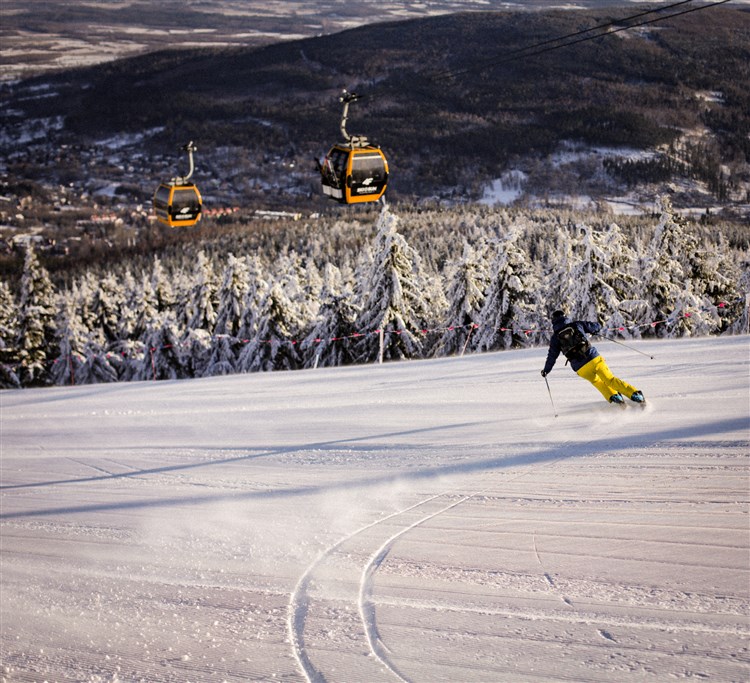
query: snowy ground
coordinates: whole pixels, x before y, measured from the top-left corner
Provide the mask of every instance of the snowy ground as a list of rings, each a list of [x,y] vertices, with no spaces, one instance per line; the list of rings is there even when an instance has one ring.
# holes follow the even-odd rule
[[[2,565],[0,675],[4,681],[175,681],[483,682],[498,681],[747,681],[750,677],[750,564],[748,480],[750,384],[750,339],[737,337],[634,343],[654,360],[605,341],[600,346],[614,371],[644,390],[650,405],[621,409],[607,405],[593,388],[559,364],[549,378],[559,417],[555,417],[540,370],[545,350],[535,349],[440,360],[183,381],[2,392]]]

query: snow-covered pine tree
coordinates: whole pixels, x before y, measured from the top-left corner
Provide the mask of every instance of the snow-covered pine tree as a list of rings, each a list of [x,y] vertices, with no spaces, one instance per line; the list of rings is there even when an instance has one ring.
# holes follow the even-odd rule
[[[157,310],[161,313],[172,311],[175,305],[175,298],[172,275],[168,273],[159,257],[154,257],[152,267],[151,280],[152,288],[156,298]]]
[[[211,357],[213,339],[210,333],[205,329],[188,329],[182,340],[182,352],[187,374],[191,377],[200,377],[208,375],[207,370],[208,364]],[[216,374],[229,374],[225,373],[217,372]]]
[[[101,351],[98,349],[89,349],[84,352],[85,361],[77,371],[76,382],[83,384],[94,384],[115,382],[119,380],[119,365],[123,363],[122,359],[119,355]]]
[[[489,273],[483,248],[478,250],[471,246],[468,242],[464,242],[462,257],[446,267],[450,272],[447,296],[449,307],[443,333],[436,347],[436,355],[445,356],[462,353],[471,337],[475,332],[475,327],[485,299],[485,292],[489,282]]]
[[[613,223],[605,231],[599,231],[587,224],[580,226],[580,238],[576,247],[577,259],[570,273],[570,285],[567,290],[568,299],[563,307],[572,318],[602,322],[606,332],[622,329],[627,323],[620,308],[621,302],[625,299],[632,299],[635,285],[632,269],[635,256],[625,243],[618,226]]]
[[[507,235],[496,244],[494,258],[490,267],[490,282],[479,318],[479,325],[473,346],[477,351],[487,351],[516,346],[526,346],[539,340],[542,333],[539,326],[538,297],[540,279],[526,252],[519,243],[523,228],[517,224],[509,229]]]
[[[738,283],[738,292],[736,297],[726,302],[725,306],[729,309],[728,316],[731,321],[727,327],[725,334],[746,334],[750,333],[750,260],[745,260],[740,267],[740,275]]]
[[[364,280],[357,290],[362,293],[362,302],[357,324],[358,332],[363,333],[358,346],[358,361],[363,362],[372,362],[379,359],[381,351],[379,336],[382,329],[382,360],[393,360],[422,357],[423,347],[422,339],[427,317],[428,304],[424,297],[426,279],[417,253],[397,230],[398,218],[384,206],[377,223],[378,232],[373,252],[374,259]]]
[[[220,335],[213,335],[210,340],[210,345],[203,375],[207,377],[214,376],[220,376],[234,374],[236,370],[237,356],[240,349],[240,344],[236,338],[229,335],[222,334]]]
[[[88,307],[88,323],[91,334],[90,339],[97,341],[103,350],[119,340],[119,336],[124,299],[124,295],[121,285],[112,273],[107,273],[96,281]]]
[[[265,280],[264,270],[258,254],[246,257],[248,272],[248,288],[241,322],[238,333],[241,343],[245,344],[256,338],[257,332],[257,318],[262,304],[268,292],[269,286]]]
[[[204,250],[200,250],[197,255],[193,272],[190,291],[182,316],[178,320],[181,326],[189,330],[204,330],[210,332],[214,330],[217,319],[218,293],[218,279],[212,263],[206,255]]]
[[[322,286],[322,278],[317,267],[311,258],[303,258],[296,252],[292,251],[278,259],[276,266],[277,279],[289,301],[298,307],[297,316],[304,321],[310,321],[315,318],[320,302],[320,294]]]
[[[143,380],[183,379],[188,377],[189,373],[185,363],[179,334],[172,317],[168,313],[161,323],[152,328],[145,338],[146,347],[137,378]]]
[[[340,366],[354,363],[356,359],[356,347],[355,340],[357,316],[359,312],[353,301],[353,293],[348,290],[336,294],[324,287],[316,323],[302,342],[300,349],[304,359],[304,367]]]
[[[84,379],[81,375],[80,371],[85,362],[86,330],[83,325],[77,305],[72,294],[60,296],[60,301],[56,324],[56,335],[59,352],[50,369],[50,379],[53,384],[60,386],[84,383]]]
[[[247,262],[244,258],[238,258],[229,253],[218,294],[219,301],[216,324],[213,331],[215,335],[226,335],[237,337],[241,323],[249,287],[248,277],[249,273]]]
[[[0,388],[20,388],[20,382],[14,368],[18,361],[15,349],[15,345],[17,337],[17,308],[14,296],[7,282],[0,280]]]
[[[689,259],[690,276],[695,295],[702,300],[701,311],[705,314],[702,326],[693,331],[697,334],[709,334],[716,331],[722,332],[741,314],[738,308],[732,316],[732,303],[738,301],[740,297],[741,270],[727,246],[725,238],[720,234],[717,241],[709,245],[705,239],[696,241],[695,250]]]
[[[572,233],[573,228],[558,221],[554,225],[549,227],[550,231],[554,230],[549,241],[551,245],[544,254],[544,272],[543,279],[544,285],[542,289],[543,301],[540,301],[540,312],[546,319],[543,326],[547,333],[546,337],[552,333],[548,321],[548,316],[555,310],[562,309],[575,318],[576,313],[572,305],[574,301],[572,294],[574,288],[573,284],[572,273],[577,261],[574,253],[575,239]]]
[[[110,365],[117,371],[119,380],[124,381],[134,380],[140,372],[145,346],[145,339],[149,330],[159,322],[156,298],[150,278],[146,275],[141,275],[138,280],[130,270],[125,270],[119,277],[122,294],[121,316],[118,325],[117,340],[105,348],[101,345],[97,348],[92,348],[91,352],[104,354]]]
[[[146,338],[160,320],[158,309],[158,303],[151,279],[145,273],[130,294],[129,306],[131,311],[132,327],[132,338],[141,341],[146,344]]]
[[[609,301],[602,299],[600,305],[604,307],[597,310],[603,318],[604,334],[613,334],[629,338],[634,335],[630,326],[632,322],[630,303],[636,301],[640,288],[636,275],[638,259],[636,250],[630,246],[629,241],[616,223],[612,223],[600,234],[602,250],[606,257],[601,277],[606,286],[605,291],[610,293],[612,297]]]
[[[261,306],[258,316],[258,328],[256,338],[241,349],[236,368],[240,372],[249,372],[298,369],[301,365],[299,349],[299,337],[302,332],[303,322],[299,316],[299,308],[287,296],[281,284],[277,282],[272,285]]]
[[[22,385],[27,386],[45,384],[48,380],[48,366],[57,355],[55,335],[56,295],[47,270],[40,264],[33,247],[29,246],[26,251],[21,281],[18,315],[17,335],[15,344],[18,367],[17,375]]]
[[[134,303],[138,294],[139,286],[132,272],[127,269],[118,275],[118,280],[121,291],[121,297],[120,318],[118,322],[117,338],[116,345],[125,346],[137,340],[134,330],[136,325],[136,309]]]
[[[698,329],[705,330],[710,326],[711,318],[716,325],[719,320],[709,314],[709,321],[701,310],[701,299],[695,295],[689,270],[685,267],[685,255],[694,252],[694,237],[687,234],[682,224],[675,218],[669,198],[663,197],[661,201],[661,216],[650,244],[640,266],[642,292],[639,298],[647,302],[647,319],[639,324],[644,331],[652,330],[657,336],[673,338],[691,334]]]

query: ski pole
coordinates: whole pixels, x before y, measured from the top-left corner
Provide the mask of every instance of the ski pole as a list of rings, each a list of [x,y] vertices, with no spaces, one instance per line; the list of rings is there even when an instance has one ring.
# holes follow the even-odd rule
[[[613,338],[600,335],[596,335],[602,339],[607,340],[620,345],[642,355],[648,357],[653,360],[655,357],[651,355]]]
[[[555,418],[559,416],[558,415],[552,396],[551,390],[546,375],[544,378],[548,391],[551,403],[553,408]]]

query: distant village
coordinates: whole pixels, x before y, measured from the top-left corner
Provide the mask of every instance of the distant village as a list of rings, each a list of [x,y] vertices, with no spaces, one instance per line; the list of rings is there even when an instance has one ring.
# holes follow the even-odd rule
[[[10,254],[32,244],[38,252],[51,257],[62,257],[97,247],[115,249],[134,245],[143,233],[170,229],[157,223],[152,208],[152,195],[159,182],[170,179],[170,171],[176,174],[175,164],[181,161],[177,154],[174,159],[158,157],[150,159],[130,145],[112,149],[105,146],[93,147],[61,145],[55,154],[46,148],[48,144],[34,139],[34,144],[18,149],[0,161],[0,254]],[[244,188],[235,180],[220,179],[213,163],[202,166],[197,180],[204,200],[202,221],[222,221],[230,218],[299,220],[304,213],[275,207],[272,202],[262,201],[262,192],[252,193],[254,187],[262,188],[260,181],[247,181]],[[168,171],[161,177],[153,169],[157,166]],[[314,210],[304,215],[316,215]]]

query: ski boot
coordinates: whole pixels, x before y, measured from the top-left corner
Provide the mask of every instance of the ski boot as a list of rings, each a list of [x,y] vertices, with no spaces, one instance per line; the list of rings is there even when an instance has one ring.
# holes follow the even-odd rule
[[[623,396],[619,393],[616,393],[609,398],[609,402],[616,405],[624,405],[624,400]]]
[[[632,394],[630,398],[633,402],[641,404],[645,403],[645,398],[643,394],[640,390],[638,390]]]

